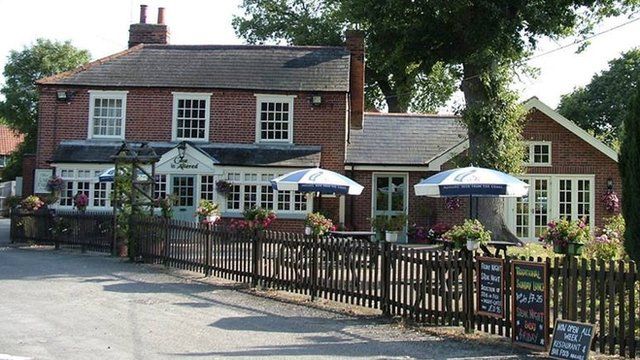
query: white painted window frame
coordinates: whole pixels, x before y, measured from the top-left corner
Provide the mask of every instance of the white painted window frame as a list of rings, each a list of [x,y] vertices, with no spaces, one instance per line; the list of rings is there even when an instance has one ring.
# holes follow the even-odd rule
[[[409,172],[372,172],[371,177],[371,195],[370,214],[370,218],[374,219],[376,215],[375,213],[376,203],[376,185],[375,181],[377,176],[392,177],[404,177],[406,186],[405,193],[404,203],[404,207],[403,211],[405,216],[408,216],[409,208],[409,191],[413,188],[409,183]]]
[[[256,143],[271,143],[292,144],[294,137],[294,99],[298,96],[294,95],[266,94],[253,94],[256,98],[255,140]],[[260,117],[261,111],[261,104],[264,102],[273,102],[288,103],[289,107],[288,128],[289,128],[288,137],[286,140],[272,139],[261,139],[261,126],[260,128],[261,121]]]
[[[219,196],[218,203],[222,205],[222,216],[229,217],[241,217],[244,210],[244,185],[257,185],[257,203],[260,203],[261,185],[270,185],[269,181],[263,181],[261,178],[263,174],[272,174],[276,177],[289,172],[300,169],[286,168],[266,168],[244,167],[224,167],[224,173],[218,178],[229,181],[240,186],[240,209],[228,209],[226,197]],[[306,210],[302,211],[290,210],[277,210],[277,191],[274,195],[274,208],[273,210],[278,217],[284,219],[304,219],[308,213],[312,212],[313,206],[313,198],[309,195],[306,200]],[[228,173],[236,173],[240,174],[240,181],[228,180]],[[257,181],[245,181],[245,174],[257,174]],[[290,202],[290,208],[294,209],[294,197],[295,193],[292,192]]]
[[[526,141],[525,144],[527,146],[528,156],[529,161],[524,163],[525,166],[532,167],[548,167],[552,166],[552,141]],[[536,145],[548,146],[549,152],[549,158],[548,162],[544,163],[538,163],[534,162],[535,148]]]
[[[173,98],[172,123],[172,141],[181,141],[204,142],[208,142],[210,138],[211,114],[211,101],[212,93],[192,92],[172,92]],[[205,116],[206,120],[205,131],[205,135],[203,139],[197,138],[177,137],[177,125],[178,103],[179,100],[205,100]]]
[[[126,120],[127,98],[128,91],[100,90],[89,90],[89,105],[88,122],[87,139],[119,139],[124,140],[126,131]],[[116,99],[122,100],[122,112],[121,133],[119,136],[97,135],[93,135],[95,100],[98,99]]]
[[[103,172],[103,171],[113,167],[113,164],[52,164],[55,168],[55,175],[62,177],[62,170],[68,170],[73,171],[73,177],[63,177],[65,183],[69,181],[73,182],[72,195],[73,197],[78,191],[77,182],[89,182],[89,204],[87,207],[88,210],[104,211],[108,211],[112,210],[111,199],[111,194],[113,187],[113,183],[108,183],[106,190],[107,192],[106,206],[94,206],[93,202],[95,198],[95,191],[94,184],[99,182],[98,177],[94,175],[98,172]],[[60,205],[59,201],[53,205],[53,208],[64,210],[72,210],[74,206]],[[90,170],[90,177],[78,177],[79,170]]]
[[[582,180],[586,180],[590,181],[590,189],[589,210],[590,216],[589,227],[593,231],[595,224],[596,215],[595,210],[596,192],[595,190],[596,184],[595,174],[531,174],[518,177],[524,179],[529,179],[532,185],[534,180],[544,178],[550,180],[549,187],[550,193],[548,201],[548,220],[559,220],[559,199],[560,179],[569,179],[573,181]],[[504,215],[507,226],[515,233],[515,210],[516,198],[507,198],[505,202],[505,210]],[[577,211],[577,196],[574,195],[577,189],[572,183],[572,216],[575,216]],[[528,242],[534,242],[538,240],[531,236],[530,238],[521,240]]]

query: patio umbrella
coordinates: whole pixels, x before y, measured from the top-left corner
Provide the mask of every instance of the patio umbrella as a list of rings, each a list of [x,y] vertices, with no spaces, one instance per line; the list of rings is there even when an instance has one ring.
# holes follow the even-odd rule
[[[529,186],[528,184],[508,174],[490,169],[474,167],[461,168],[444,171],[434,175],[413,186],[416,196],[445,197],[464,197],[468,196],[470,199],[470,217],[472,217],[471,199],[474,197],[522,197],[527,195]]]
[[[99,182],[112,182],[114,181],[115,173],[115,167],[113,168],[111,168],[104,171],[98,176]]]
[[[363,189],[363,186],[348,178],[335,172],[319,168],[313,168],[290,172],[271,180],[272,189],[280,191],[292,191],[312,193],[351,195],[360,195]]]

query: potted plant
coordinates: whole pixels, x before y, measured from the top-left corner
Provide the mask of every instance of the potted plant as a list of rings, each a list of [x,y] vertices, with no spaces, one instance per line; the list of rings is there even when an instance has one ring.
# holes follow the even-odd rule
[[[270,210],[258,207],[256,208],[247,208],[243,213],[244,219],[232,219],[229,224],[229,229],[233,231],[238,231],[246,235],[254,235],[257,231],[267,230],[276,218],[275,213]]]
[[[35,213],[37,211],[45,205],[45,202],[41,200],[39,196],[33,195],[31,195],[22,200],[21,204],[21,208],[26,211]]]
[[[84,213],[89,203],[89,199],[87,195],[81,192],[78,192],[74,198],[74,206],[79,212]]]
[[[173,213],[173,207],[174,197],[172,196],[166,196],[164,197],[159,197],[154,200],[154,207],[160,208],[162,217],[166,219],[168,219],[172,217]]]
[[[387,227],[387,220],[386,216],[376,216],[375,218],[371,219],[371,226],[373,230],[376,234],[376,240],[379,241],[383,241],[385,232]]]
[[[406,225],[407,219],[406,215],[401,214],[394,216],[390,217],[387,221],[385,236],[385,240],[388,242],[397,242],[398,240],[399,233],[404,229]]]
[[[455,248],[460,249],[466,248],[471,251],[477,249],[480,245],[487,244],[491,239],[491,231],[485,229],[485,228],[479,220],[475,219],[466,219],[463,224],[454,226],[444,234],[444,237],[453,242]]]
[[[323,215],[317,212],[313,213],[309,213],[305,220],[305,235],[321,236],[326,234],[327,232],[335,230],[335,227],[331,220],[327,218]]]
[[[200,222],[211,224],[213,224],[219,220],[220,216],[219,205],[213,202],[206,199],[202,199],[199,201],[199,205],[196,211],[196,216],[198,216]]]
[[[49,179],[48,179],[46,187],[47,187],[47,190],[53,193],[56,193],[64,188],[64,181],[61,177],[55,176],[54,176]]]
[[[547,244],[553,244],[554,253],[572,255],[581,255],[583,247],[587,242],[590,236],[589,227],[582,218],[574,221],[569,221],[564,218],[558,221],[552,221],[547,224],[547,229],[544,231],[539,240]]]
[[[440,222],[441,223],[437,223],[430,228],[427,233],[427,243],[434,244],[432,243],[440,242],[444,240],[444,234],[452,228],[448,225]]]
[[[225,196],[230,192],[232,191],[233,185],[232,183],[225,180],[218,180],[216,183],[216,192],[224,196]]]

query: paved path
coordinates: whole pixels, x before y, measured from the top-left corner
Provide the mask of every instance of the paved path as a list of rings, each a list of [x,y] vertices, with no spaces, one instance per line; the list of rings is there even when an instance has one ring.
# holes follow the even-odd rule
[[[175,276],[156,266],[131,264],[109,257],[38,248],[23,249],[0,246],[0,360],[25,358],[42,359],[141,359],[278,358],[312,358],[445,359],[464,358],[511,359],[525,356],[507,347],[484,345],[476,341],[462,342],[432,337],[396,327],[378,319],[358,318],[255,296],[223,283],[204,283],[192,278]]]

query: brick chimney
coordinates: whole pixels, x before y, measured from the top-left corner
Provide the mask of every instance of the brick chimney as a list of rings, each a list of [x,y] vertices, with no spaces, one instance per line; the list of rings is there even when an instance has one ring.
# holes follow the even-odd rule
[[[140,5],[140,22],[137,24],[130,24],[128,48],[130,48],[141,43],[148,44],[169,44],[169,31],[168,27],[164,22],[165,15],[164,8],[158,8],[158,24],[146,24],[147,14],[147,5]]]
[[[350,87],[349,91],[350,95],[350,125],[351,129],[362,129],[364,109],[364,81],[365,57],[364,32],[359,30],[347,30],[345,35],[346,39],[346,47],[350,54]]]

